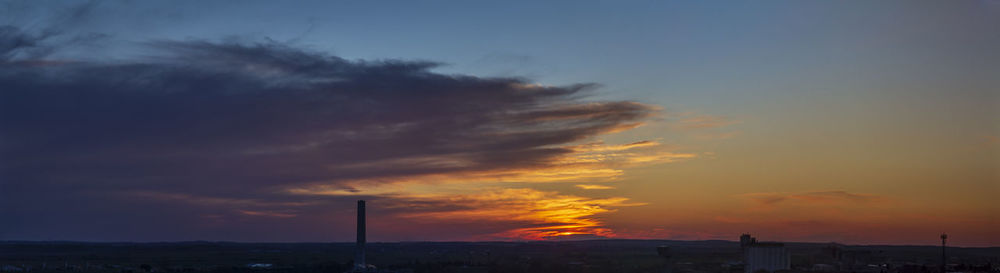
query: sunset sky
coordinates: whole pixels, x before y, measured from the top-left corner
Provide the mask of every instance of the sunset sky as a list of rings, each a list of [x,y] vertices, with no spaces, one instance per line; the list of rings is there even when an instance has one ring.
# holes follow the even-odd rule
[[[200,1],[0,2],[0,240],[332,242],[353,240],[355,200],[368,200],[368,241],[568,240],[610,238],[701,240],[735,240],[745,231],[767,241],[836,242],[854,244],[937,244],[943,231],[959,246],[1000,246],[1000,0],[961,1],[562,1],[397,1],[234,2]]]

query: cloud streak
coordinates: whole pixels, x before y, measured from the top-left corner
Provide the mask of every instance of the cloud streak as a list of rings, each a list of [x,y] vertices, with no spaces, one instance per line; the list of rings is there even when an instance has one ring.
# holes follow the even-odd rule
[[[579,185],[574,185],[578,188],[586,190],[601,190],[610,189],[614,189],[616,188],[612,186],[598,185],[578,184]]]
[[[686,130],[707,129],[718,128],[740,123],[737,121],[729,118],[718,116],[690,113],[681,113],[679,117],[677,117],[676,123],[676,127]]]
[[[750,200],[760,205],[769,206],[785,203],[825,204],[848,203],[867,203],[885,201],[884,197],[876,195],[859,193],[854,193],[837,190],[835,191],[820,191],[797,193],[752,193],[742,194],[741,196]]]

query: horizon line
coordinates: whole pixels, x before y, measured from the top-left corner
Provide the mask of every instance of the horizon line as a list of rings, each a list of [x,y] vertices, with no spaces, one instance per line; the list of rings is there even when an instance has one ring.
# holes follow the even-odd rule
[[[72,240],[0,240],[0,244],[5,243],[69,243],[92,244],[172,244],[195,243],[205,243],[248,244],[354,244],[354,241],[331,241],[327,242],[311,241],[223,241],[201,240],[171,241],[94,241]],[[431,240],[427,241],[371,241],[366,243],[373,244],[416,243],[557,243],[580,242],[609,241],[667,241],[690,242],[722,242],[739,243],[739,241],[718,239],[698,240],[660,239],[638,239],[616,238],[600,239],[564,240],[528,240],[506,241],[435,241]],[[850,244],[834,242],[785,241],[767,241],[791,244],[827,244],[843,246],[878,247],[940,247],[940,245],[896,244]],[[1000,248],[1000,245],[988,246],[955,246],[949,245],[948,248]]]

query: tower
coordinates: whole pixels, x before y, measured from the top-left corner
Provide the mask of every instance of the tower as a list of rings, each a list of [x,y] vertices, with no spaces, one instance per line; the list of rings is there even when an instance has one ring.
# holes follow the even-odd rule
[[[360,199],[357,203],[357,232],[355,266],[355,271],[363,271],[367,269],[367,264],[365,260],[366,231],[366,226],[365,201]]]
[[[940,236],[942,243],[942,252],[941,269],[940,267],[941,273],[942,273],[946,272],[947,258],[946,253],[946,244],[947,234],[943,233]]]

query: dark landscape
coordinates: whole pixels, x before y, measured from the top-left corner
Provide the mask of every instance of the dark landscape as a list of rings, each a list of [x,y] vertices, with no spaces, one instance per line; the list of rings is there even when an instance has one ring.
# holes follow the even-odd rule
[[[657,246],[670,246],[673,272],[742,272],[739,242],[729,241],[610,240],[556,242],[427,242],[369,243],[367,260],[394,272],[663,272],[667,260],[657,255]],[[11,272],[16,267],[27,272],[321,272],[345,272],[352,268],[354,243],[242,243],[220,242],[133,243],[34,242],[0,242],[0,266]],[[858,246],[827,243],[785,243],[791,254],[791,272],[937,272],[941,250],[939,246]],[[966,272],[997,272],[1000,265],[1000,247],[976,248],[949,247],[949,269]]]

